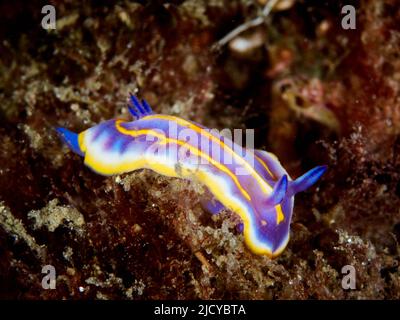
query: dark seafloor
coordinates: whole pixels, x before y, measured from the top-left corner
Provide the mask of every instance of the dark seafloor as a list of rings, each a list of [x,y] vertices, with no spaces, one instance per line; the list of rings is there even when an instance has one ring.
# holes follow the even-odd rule
[[[41,29],[43,1],[15,1],[0,2],[0,299],[400,299],[399,249],[400,225],[400,3],[393,0],[338,1],[302,0],[281,0],[270,14],[265,24],[242,33],[239,40],[215,50],[216,42],[240,24],[258,16],[266,0],[156,1],[50,1],[57,9],[57,30]],[[236,228],[237,219],[227,212],[216,217],[204,212],[199,202],[203,188],[196,183],[163,177],[147,170],[111,177],[102,177],[92,172],[60,142],[53,128],[60,125],[78,132],[112,117],[130,118],[126,106],[129,92],[135,92],[149,102],[155,111],[181,116],[213,128],[255,128],[256,147],[274,152],[294,178],[317,164],[327,164],[330,168],[316,186],[296,197],[290,242],[283,254],[276,260],[254,255],[245,246]],[[358,9],[356,30],[344,30],[341,26],[341,7],[351,3]],[[57,273],[56,290],[42,289],[43,265],[53,265]],[[342,289],[342,268],[351,264],[356,270],[356,290]]]

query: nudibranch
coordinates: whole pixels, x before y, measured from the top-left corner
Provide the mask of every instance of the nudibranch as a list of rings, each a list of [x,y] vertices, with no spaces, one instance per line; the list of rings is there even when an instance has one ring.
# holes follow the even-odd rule
[[[144,168],[150,169],[162,175],[196,180],[204,185],[211,193],[213,197],[206,207],[211,213],[216,214],[225,208],[237,214],[241,220],[245,243],[253,253],[273,258],[282,253],[289,240],[290,230],[295,194],[308,188],[318,180],[326,170],[326,166],[318,166],[293,181],[277,159],[278,158],[269,152],[245,148],[229,139],[198,124],[175,116],[154,113],[148,103],[131,95],[130,99],[129,110],[133,117],[133,121],[114,119],[100,123],[78,134],[59,127],[57,130],[71,150],[84,158],[84,163],[90,168],[101,175],[114,175]]]

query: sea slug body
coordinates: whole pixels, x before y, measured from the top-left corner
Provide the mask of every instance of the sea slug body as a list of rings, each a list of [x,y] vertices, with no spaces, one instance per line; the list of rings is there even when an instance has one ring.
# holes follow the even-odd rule
[[[162,175],[196,180],[205,185],[215,198],[205,207],[215,215],[225,207],[239,215],[242,221],[245,242],[252,252],[273,258],[281,254],[288,242],[294,202],[294,195],[308,188],[318,180],[326,170],[326,166],[318,166],[293,181],[274,155],[265,151],[247,149],[220,135],[196,123],[173,116],[154,113],[145,100],[140,101],[132,95],[129,109],[135,120],[127,121],[114,119],[103,122],[78,134],[72,132],[64,128],[56,128],[72,151],[83,157],[86,165],[99,174],[106,175],[118,174],[144,168],[148,168]]]

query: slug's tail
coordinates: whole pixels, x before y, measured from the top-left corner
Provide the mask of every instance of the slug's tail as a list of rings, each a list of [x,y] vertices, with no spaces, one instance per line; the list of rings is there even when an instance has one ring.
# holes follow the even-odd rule
[[[59,127],[57,127],[56,130],[60,135],[62,139],[68,146],[73,152],[81,156],[85,156],[81,149],[79,145],[78,138],[78,134],[71,131],[65,128]]]
[[[307,189],[316,183],[326,171],[327,170],[327,166],[323,165],[325,166],[318,166],[310,170],[295,180],[290,182],[288,190],[291,196],[299,192],[301,192]]]

